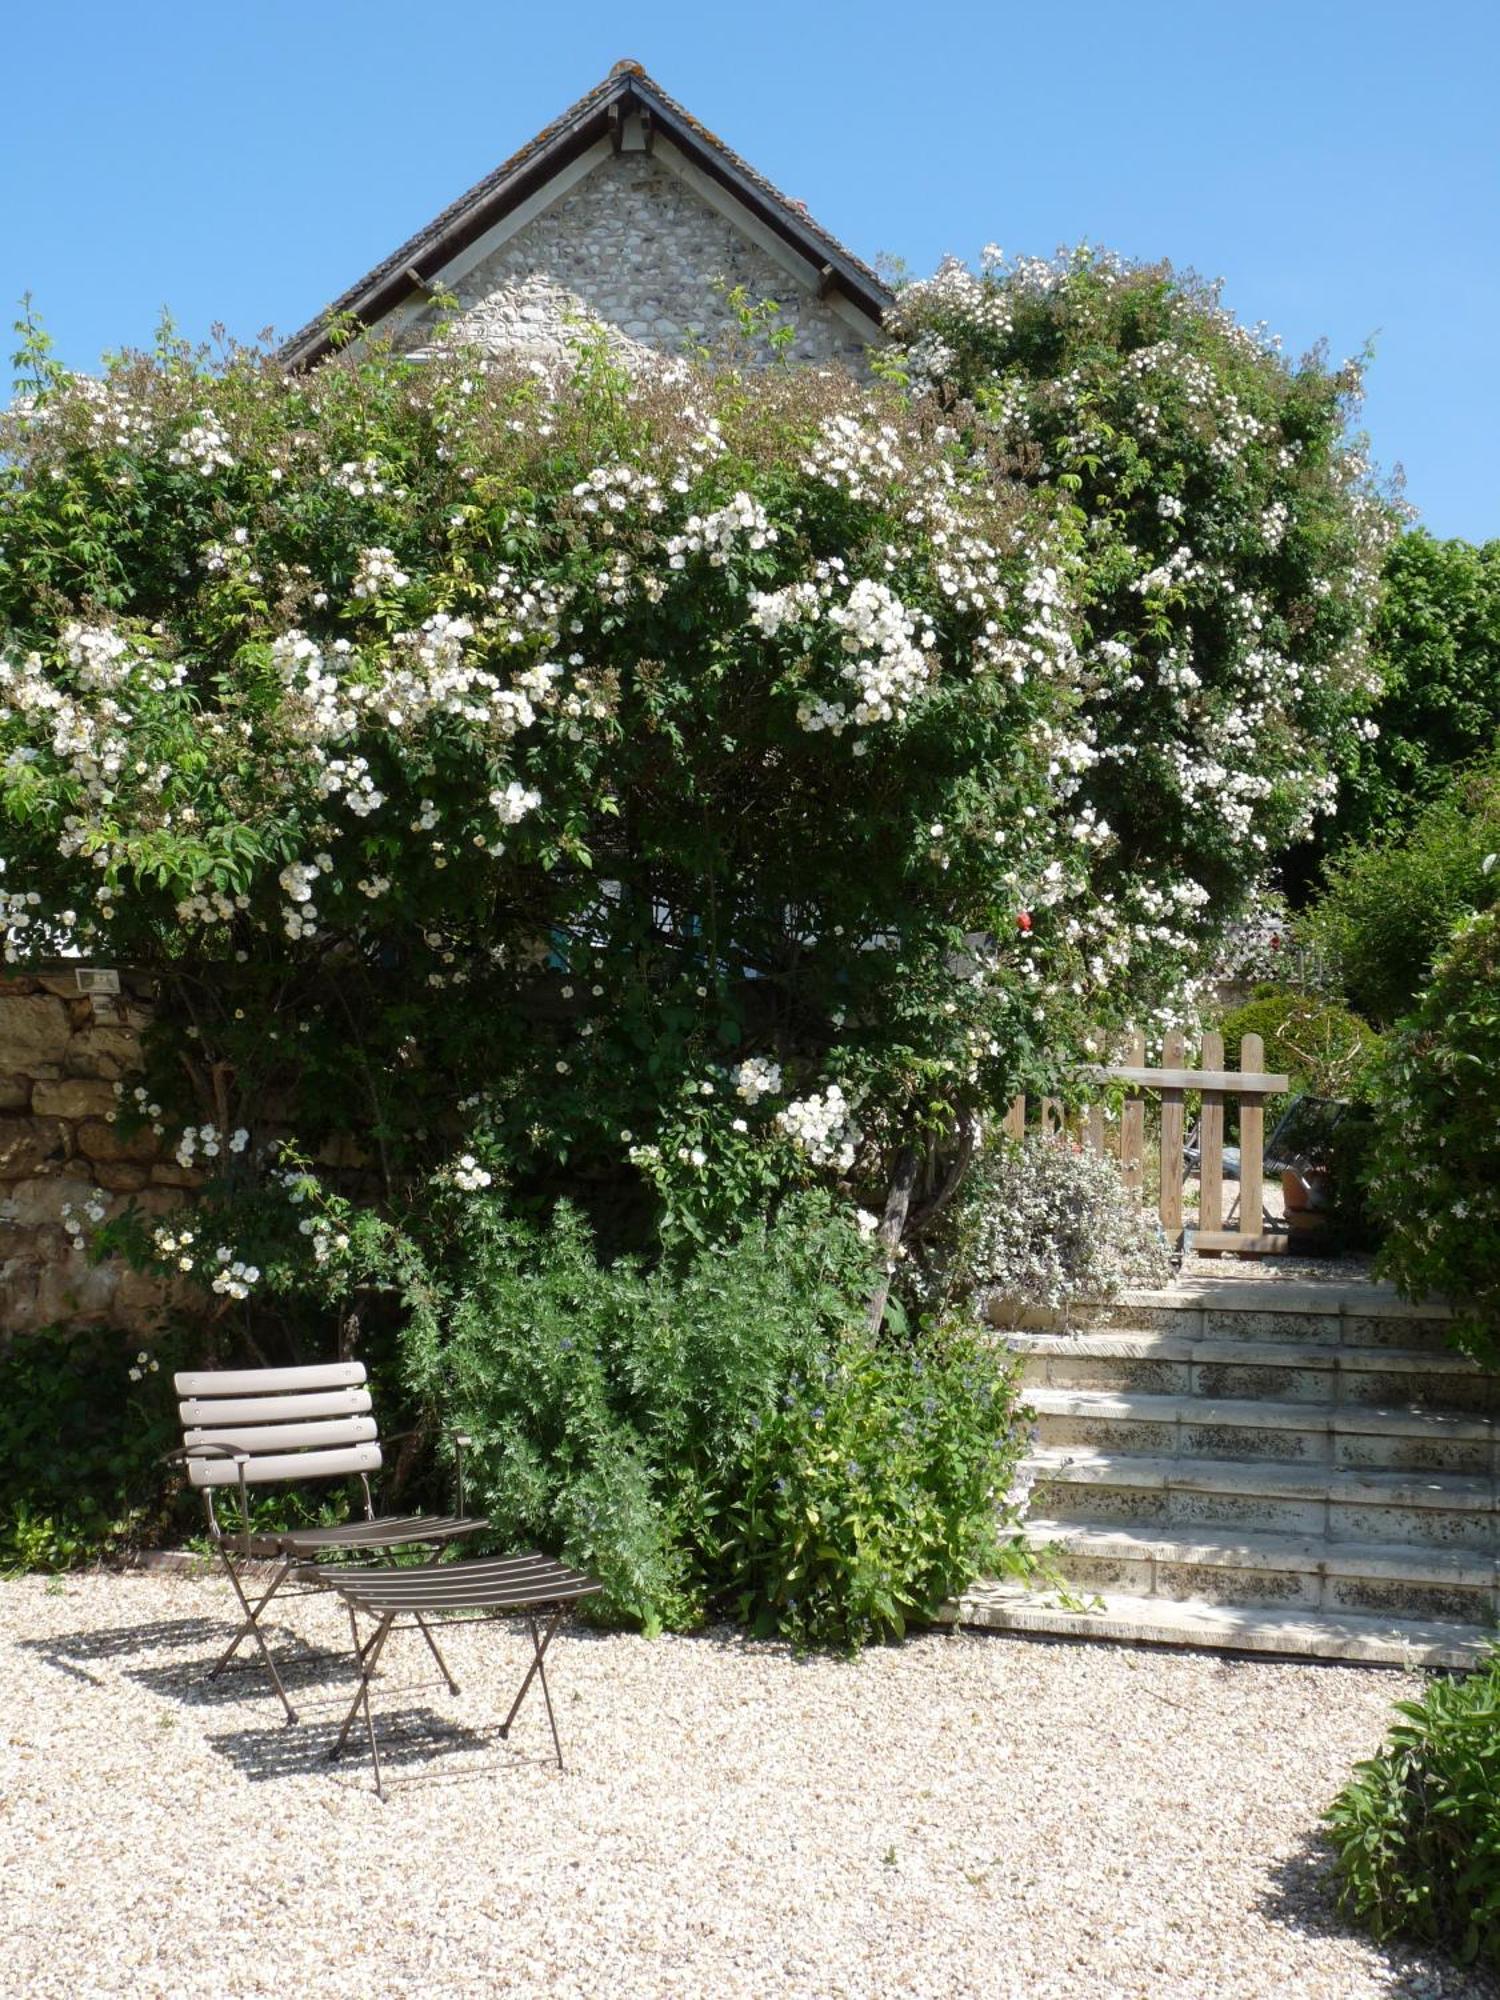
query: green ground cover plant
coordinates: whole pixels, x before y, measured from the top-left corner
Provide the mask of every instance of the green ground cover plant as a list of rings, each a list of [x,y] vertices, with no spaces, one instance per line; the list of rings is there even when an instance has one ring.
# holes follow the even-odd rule
[[[1492,1654],[1482,1669],[1464,1678],[1435,1677],[1420,1700],[1397,1703],[1398,1720],[1379,1756],[1362,1763],[1326,1815],[1341,1905],[1380,1940],[1399,1938],[1444,1948],[1462,1961],[1500,1970],[1500,1669],[1500,1655]]]

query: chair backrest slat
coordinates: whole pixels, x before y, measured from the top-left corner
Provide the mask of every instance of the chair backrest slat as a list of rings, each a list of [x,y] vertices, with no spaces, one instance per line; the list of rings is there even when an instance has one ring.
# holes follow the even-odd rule
[[[373,1408],[369,1389],[351,1387],[301,1395],[265,1396],[186,1397],[178,1404],[183,1425],[235,1423],[269,1424],[365,1414]]]
[[[265,1425],[235,1425],[186,1428],[184,1435],[185,1445],[221,1444],[252,1454],[281,1453],[375,1441],[378,1433],[374,1417],[356,1415],[308,1422]]]
[[[186,1447],[217,1445],[249,1456],[243,1474],[248,1485],[373,1473],[381,1467],[381,1450],[363,1363],[343,1362],[305,1367],[183,1372],[174,1376]],[[234,1457],[210,1455],[187,1458],[188,1480],[196,1489],[237,1485],[240,1473]]]
[[[308,1366],[176,1373],[174,1383],[178,1396],[183,1398],[243,1394],[303,1393],[309,1391],[362,1386],[366,1381],[365,1364],[353,1361]]]
[[[244,1468],[247,1483],[251,1485],[369,1473],[381,1469],[381,1451],[378,1442],[367,1442],[340,1448],[251,1456]],[[233,1458],[188,1461],[189,1481],[195,1487],[217,1487],[238,1484],[238,1468]]]

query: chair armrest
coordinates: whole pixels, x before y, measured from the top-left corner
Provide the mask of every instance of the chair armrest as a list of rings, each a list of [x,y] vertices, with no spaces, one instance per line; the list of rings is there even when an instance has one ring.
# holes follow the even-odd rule
[[[245,1469],[250,1461],[250,1455],[227,1445],[205,1442],[180,1447],[162,1456],[160,1463],[164,1465],[186,1463],[194,1459],[230,1459],[235,1464],[243,1527],[242,1548],[246,1558],[251,1554],[252,1530]],[[204,1488],[209,1520],[216,1537],[219,1533],[212,1506],[211,1488]]]

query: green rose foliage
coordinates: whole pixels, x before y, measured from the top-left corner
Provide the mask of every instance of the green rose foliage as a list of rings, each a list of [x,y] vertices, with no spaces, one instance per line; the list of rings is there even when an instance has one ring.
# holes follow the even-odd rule
[[[1086,248],[1049,263],[988,253],[979,276],[955,263],[900,293],[890,323],[902,346],[891,365],[947,402],[958,425],[1017,480],[1056,495],[1068,513],[1082,605],[1081,682],[1096,755],[1085,796],[1119,837],[1100,858],[1102,894],[1147,871],[1190,912],[1204,890],[1215,908],[1234,900],[1332,804],[1333,780],[1377,683],[1366,653],[1381,560],[1395,525],[1349,426],[1361,389],[1357,364],[1330,371],[1316,353],[1292,365],[1271,338],[1236,324],[1211,287],[1164,264],[1134,265]]]
[[[1328,964],[1352,1007],[1383,1028],[1411,1010],[1456,927],[1464,917],[1488,908],[1500,893],[1500,878],[1489,858],[1500,850],[1500,761],[1491,759],[1459,775],[1442,796],[1423,810],[1410,827],[1340,852],[1327,867],[1326,888],[1300,925],[1299,934]]]
[[[1335,1853],[1339,1901],[1380,1940],[1401,1938],[1444,1948],[1462,1961],[1500,1970],[1500,1818],[1494,1806],[1500,1787],[1500,1657],[1492,1654],[1481,1670],[1462,1678],[1435,1678],[1420,1700],[1395,1704],[1399,1720],[1379,1756],[1361,1763],[1324,1818]]]
[[[1382,602],[1372,636],[1372,656],[1383,686],[1372,712],[1379,735],[1355,741],[1341,775],[1338,810],[1325,835],[1330,848],[1392,835],[1448,786],[1455,768],[1493,751],[1500,742],[1500,540],[1477,546],[1415,531],[1397,541],[1385,563]]]
[[[868,1333],[863,1314],[874,1266],[869,1244],[818,1195],[795,1199],[776,1220],[709,1248],[680,1237],[653,1269],[628,1258],[602,1264],[587,1225],[565,1203],[547,1228],[518,1222],[489,1194],[453,1194],[436,1206],[449,1240],[401,1253],[409,1318],[403,1344],[413,1391],[470,1434],[470,1488],[502,1547],[525,1542],[558,1551],[605,1582],[604,1614],[655,1630],[728,1613],[763,1634],[847,1647],[898,1634],[980,1573],[1010,1562],[1003,1499],[1019,1449],[1013,1376],[1004,1358],[965,1334],[943,1335],[918,1354]]]
[[[1387,1039],[1385,1058],[1376,1072],[1377,1133],[1368,1168],[1371,1205],[1390,1231],[1379,1264],[1409,1298],[1446,1297],[1458,1308],[1454,1336],[1492,1366],[1500,1352],[1500,912],[1492,910],[1462,925],[1414,1012]]]

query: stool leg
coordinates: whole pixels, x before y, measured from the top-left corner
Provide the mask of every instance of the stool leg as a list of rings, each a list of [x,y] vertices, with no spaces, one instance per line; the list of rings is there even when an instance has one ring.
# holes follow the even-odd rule
[[[360,1684],[335,1743],[327,1753],[331,1761],[341,1754],[356,1716],[362,1706],[375,1769],[377,1795],[384,1799],[382,1775],[369,1697],[369,1686],[385,1643],[392,1628],[396,1614],[391,1611],[382,1615],[378,1629],[360,1657]]]

